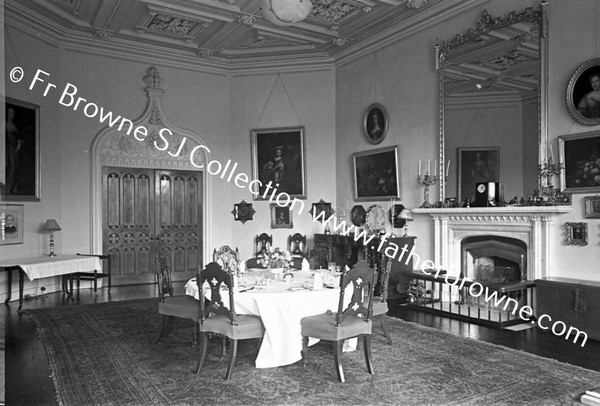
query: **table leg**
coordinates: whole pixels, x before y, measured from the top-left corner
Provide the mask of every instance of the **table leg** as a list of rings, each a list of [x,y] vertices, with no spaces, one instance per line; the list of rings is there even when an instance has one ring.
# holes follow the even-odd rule
[[[19,269],[19,306],[17,310],[19,314],[20,313],[22,308],[23,302],[24,279],[24,273],[22,269]]]
[[[5,301],[5,305],[6,305],[10,302],[12,293],[11,291],[12,283],[12,272],[13,268],[12,267],[8,267],[6,268],[7,274],[7,282],[8,288],[7,297]]]

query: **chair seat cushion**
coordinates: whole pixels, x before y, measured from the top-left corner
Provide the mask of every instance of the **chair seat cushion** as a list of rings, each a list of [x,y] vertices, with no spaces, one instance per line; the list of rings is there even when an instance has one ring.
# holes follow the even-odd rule
[[[344,319],[339,327],[335,327],[336,321],[336,313],[326,313],[307,317],[301,319],[301,326],[302,336],[317,338],[329,341],[335,341],[355,337],[364,334],[371,334],[372,328],[372,324],[371,320],[367,321],[361,318],[354,316],[349,316]]]
[[[264,326],[260,317],[248,315],[236,315],[236,321],[237,325],[232,325],[228,317],[224,315],[214,315],[207,318],[200,327],[200,332],[210,332],[224,335],[232,339],[238,339],[240,340],[254,338],[263,338],[265,331]]]
[[[169,296],[165,297],[164,302],[159,302],[159,313],[164,315],[190,319],[196,322],[198,322],[200,318],[200,305],[198,300],[191,296],[187,295],[181,295],[179,296]]]
[[[372,314],[375,316],[387,313],[389,309],[388,308],[387,302],[383,301],[380,297],[374,297],[373,301],[372,310]]]

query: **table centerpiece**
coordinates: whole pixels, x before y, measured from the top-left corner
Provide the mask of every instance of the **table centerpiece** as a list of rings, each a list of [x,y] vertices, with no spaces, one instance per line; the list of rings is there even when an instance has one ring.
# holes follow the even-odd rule
[[[293,265],[293,260],[292,256],[290,252],[286,250],[281,250],[278,248],[274,248],[261,253],[257,257],[257,262],[261,265],[265,267],[272,273],[276,275],[281,275],[285,271],[289,270],[291,265]]]

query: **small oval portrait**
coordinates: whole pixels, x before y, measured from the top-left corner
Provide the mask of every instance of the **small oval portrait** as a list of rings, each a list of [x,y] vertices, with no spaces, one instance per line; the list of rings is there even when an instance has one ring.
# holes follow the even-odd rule
[[[388,117],[385,109],[382,105],[375,103],[370,105],[365,114],[363,121],[363,130],[368,141],[372,144],[377,144],[381,143],[387,134],[388,126]]]
[[[567,92],[567,108],[569,112],[577,122],[587,125],[600,125],[600,58],[596,58],[586,62],[578,67],[568,83]]]

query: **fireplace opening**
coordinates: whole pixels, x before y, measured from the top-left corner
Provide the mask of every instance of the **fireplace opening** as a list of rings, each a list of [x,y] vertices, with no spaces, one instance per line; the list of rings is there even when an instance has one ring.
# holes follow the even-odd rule
[[[497,236],[489,235],[491,236],[473,236],[464,238],[461,242],[462,262],[462,276],[481,283],[502,284],[506,284],[527,279],[527,245],[522,241],[514,238]]]

